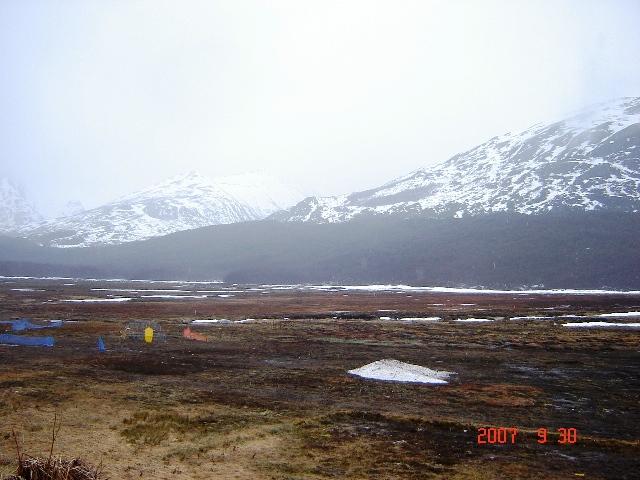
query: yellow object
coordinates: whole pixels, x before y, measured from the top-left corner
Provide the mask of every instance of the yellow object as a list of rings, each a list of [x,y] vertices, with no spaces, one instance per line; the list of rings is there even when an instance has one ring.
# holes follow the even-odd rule
[[[144,336],[145,342],[150,343],[152,342],[153,336],[153,330],[151,327],[147,327],[144,331]]]

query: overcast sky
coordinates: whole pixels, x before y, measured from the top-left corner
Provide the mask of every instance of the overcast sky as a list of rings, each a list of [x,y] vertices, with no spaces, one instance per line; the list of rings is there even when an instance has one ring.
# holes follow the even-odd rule
[[[53,215],[70,199],[79,199],[87,209],[191,169],[212,177],[264,170],[292,183],[304,183],[317,194],[332,195],[375,187],[420,167],[444,161],[501,133],[521,131],[536,123],[558,119],[579,108],[618,97],[640,95],[640,2],[636,0],[378,1],[262,1],[0,0],[0,173],[20,182],[44,215]]]

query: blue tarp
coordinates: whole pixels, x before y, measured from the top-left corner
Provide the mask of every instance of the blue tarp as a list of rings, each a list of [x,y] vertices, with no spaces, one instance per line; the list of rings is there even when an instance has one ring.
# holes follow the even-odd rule
[[[105,351],[106,349],[104,343],[101,336],[100,338],[99,336],[98,343],[98,349],[101,351]]]
[[[1,324],[11,324],[13,331],[20,331],[24,330],[33,329],[52,328],[62,326],[63,320],[53,321],[48,325],[39,325],[31,323],[29,318],[24,319],[10,320],[4,321],[0,321]]]
[[[54,346],[54,337],[31,337],[19,335],[7,334],[0,334],[0,343],[34,346]]]

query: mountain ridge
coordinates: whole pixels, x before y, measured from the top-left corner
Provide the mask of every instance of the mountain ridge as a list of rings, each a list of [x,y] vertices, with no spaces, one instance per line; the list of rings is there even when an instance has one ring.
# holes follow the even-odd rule
[[[333,197],[309,197],[288,210],[275,213],[271,218],[281,221],[306,221],[320,223],[342,222],[362,215],[421,214],[446,217],[505,211],[532,214],[561,209],[578,210],[609,209],[627,211],[640,211],[640,98],[624,98],[586,108],[563,120],[547,124],[538,124],[520,133],[497,136],[467,152],[461,153],[440,164],[421,168],[374,189]]]
[[[42,245],[60,247],[84,247],[140,241],[181,231],[215,225],[268,219],[289,222],[338,223],[360,217],[384,216],[450,218],[504,212],[531,214],[568,211],[605,210],[628,212],[640,212],[640,98],[625,98],[589,107],[557,122],[536,125],[520,133],[497,136],[440,164],[421,168],[374,189],[333,197],[304,197],[300,192],[263,173],[245,174],[211,180],[195,172],[181,174],[98,207],[66,217],[31,223],[33,217],[24,215],[0,231],[32,240]]]
[[[258,220],[277,210],[294,203],[302,198],[302,194],[278,181],[275,177],[262,173],[240,175],[211,180],[196,172],[190,172],[179,175],[119,198],[102,206],[70,216],[44,221],[17,229],[15,234],[44,245],[59,247],[83,247],[102,244],[115,244],[142,240],[175,232],[212,225]]]

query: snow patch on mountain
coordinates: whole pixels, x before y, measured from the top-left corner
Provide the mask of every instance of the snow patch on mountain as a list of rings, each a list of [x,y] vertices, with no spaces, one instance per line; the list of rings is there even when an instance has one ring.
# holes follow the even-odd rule
[[[275,212],[294,205],[304,198],[305,194],[293,187],[285,184],[272,175],[262,172],[257,172],[217,178],[211,182],[228,195],[252,207],[259,217],[263,218]]]
[[[565,120],[550,124],[538,124],[521,133],[498,136],[471,150],[453,157],[444,163],[419,169],[375,189],[337,197],[309,198],[288,210],[272,215],[277,220],[328,223],[345,221],[360,215],[416,214],[456,217],[506,211],[530,214],[564,209],[581,210],[609,210],[640,211],[640,98],[625,98],[581,110]]]
[[[0,178],[0,233],[11,233],[17,229],[31,223],[41,221],[43,218],[36,210],[20,187],[7,177]]]
[[[232,223],[262,219],[275,210],[286,208],[303,198],[302,194],[288,187],[267,174],[251,174],[210,180],[195,171],[172,178],[118,199],[100,207],[71,216],[42,222],[38,225],[21,229],[19,234],[42,244],[57,247],[81,247],[99,244],[116,244],[147,239],[172,233],[211,225]]]

